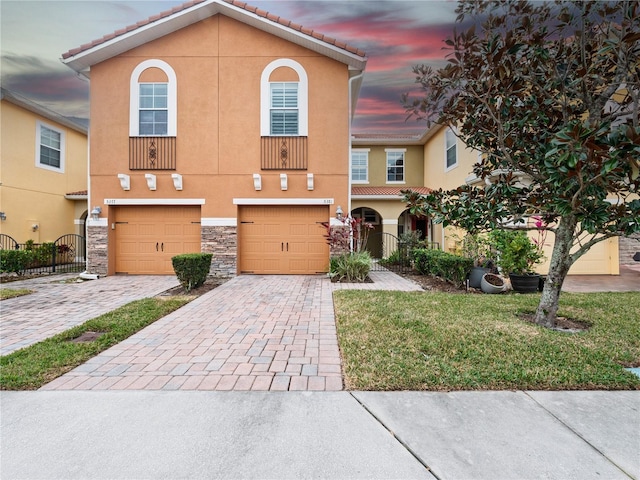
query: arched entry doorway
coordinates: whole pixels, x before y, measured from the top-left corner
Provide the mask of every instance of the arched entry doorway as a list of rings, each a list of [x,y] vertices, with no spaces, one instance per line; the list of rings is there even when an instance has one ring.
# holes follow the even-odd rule
[[[409,210],[404,210],[398,218],[398,238],[405,233],[414,232],[419,232],[419,239],[424,240],[430,243],[433,241],[432,236],[433,232],[432,225],[432,221],[427,217],[420,217],[410,214]]]
[[[382,258],[382,241],[381,237],[382,231],[382,217],[376,210],[366,207],[362,207],[351,210],[351,216],[356,219],[360,218],[365,223],[370,224],[373,228],[369,230],[369,234],[366,249],[370,253],[373,258]]]

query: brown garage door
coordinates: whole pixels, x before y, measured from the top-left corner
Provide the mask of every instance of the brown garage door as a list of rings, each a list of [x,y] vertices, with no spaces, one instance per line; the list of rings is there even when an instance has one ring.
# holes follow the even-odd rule
[[[115,273],[142,274],[174,274],[171,259],[175,254],[201,252],[200,206],[115,206]]]
[[[325,230],[321,223],[329,220],[329,208],[325,206],[241,206],[239,213],[239,273],[274,274],[313,274],[327,271],[329,260],[329,248],[324,236]]]

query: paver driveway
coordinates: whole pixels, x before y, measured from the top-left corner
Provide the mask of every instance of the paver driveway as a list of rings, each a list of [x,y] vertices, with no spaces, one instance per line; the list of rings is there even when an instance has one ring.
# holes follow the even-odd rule
[[[248,275],[236,277],[160,320],[42,388],[46,390],[58,389],[101,390],[105,389],[188,390],[342,390],[341,362],[333,310],[332,290],[343,286],[333,286],[326,276],[270,276]],[[389,288],[420,290],[416,284],[389,273],[390,277],[380,274],[378,283]]]
[[[66,274],[3,284],[2,288],[25,288],[35,291],[31,294],[3,301],[0,305],[1,322],[0,327],[0,355],[5,355],[14,351],[45,339],[135,300],[154,296],[179,284],[175,276],[112,276],[93,281],[78,283],[63,283],[77,276],[77,274]]]

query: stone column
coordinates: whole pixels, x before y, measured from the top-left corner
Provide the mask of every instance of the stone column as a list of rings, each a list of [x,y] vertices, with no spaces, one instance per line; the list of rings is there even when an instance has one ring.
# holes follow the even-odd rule
[[[237,256],[238,252],[237,239],[237,226],[203,226],[201,230],[202,242],[202,252],[207,253],[212,253],[213,255],[210,271],[210,274],[216,276],[235,276],[237,271]]]
[[[108,271],[108,226],[87,226],[87,273],[96,274],[102,276],[106,276]]]

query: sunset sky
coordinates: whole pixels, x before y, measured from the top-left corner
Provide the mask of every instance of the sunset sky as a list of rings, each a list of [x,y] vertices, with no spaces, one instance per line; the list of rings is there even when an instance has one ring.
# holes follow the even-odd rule
[[[423,131],[426,126],[414,120],[405,121],[406,115],[400,103],[400,95],[405,92],[417,92],[411,67],[416,64],[427,63],[437,66],[444,63],[443,40],[452,34],[456,2],[447,0],[309,0],[303,1],[281,0],[248,0],[249,4],[283,17],[364,50],[369,58],[357,108],[354,129],[355,133],[371,132],[404,133]],[[164,1],[100,1],[94,0],[60,1],[1,0],[0,5],[2,64],[2,86],[64,115],[84,118],[88,117],[88,83],[59,61],[62,53],[128,25],[181,4],[184,0]]]

